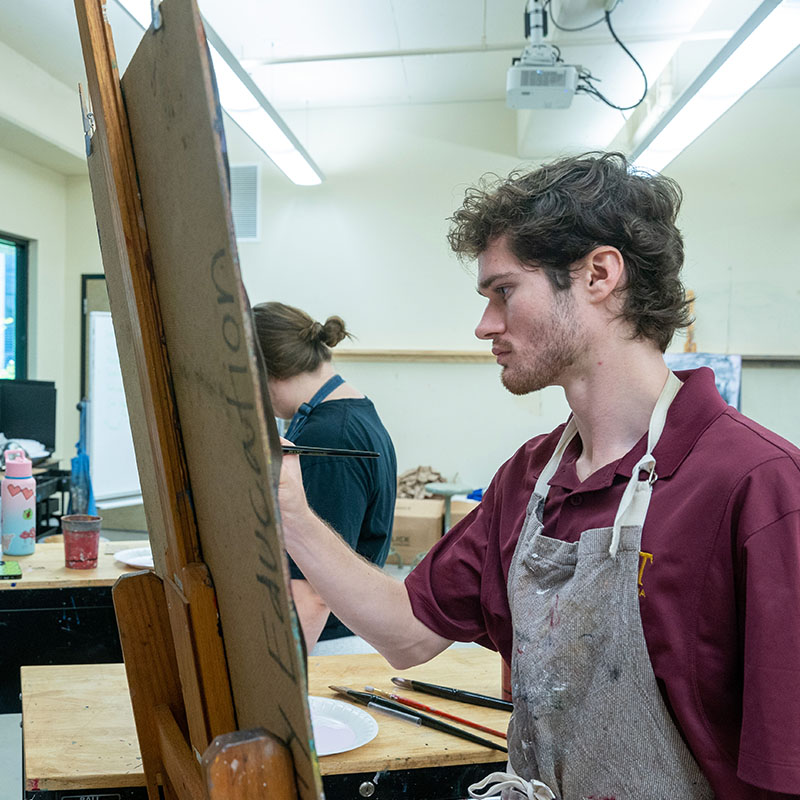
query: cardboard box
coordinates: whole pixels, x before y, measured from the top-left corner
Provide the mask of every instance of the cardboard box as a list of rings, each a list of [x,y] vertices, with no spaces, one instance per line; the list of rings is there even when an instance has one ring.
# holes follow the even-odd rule
[[[389,562],[404,565],[414,565],[443,534],[444,500],[440,498],[430,499],[401,499],[396,501],[392,539]]]
[[[450,523],[452,527],[479,505],[479,501],[471,500],[461,500],[451,499],[451,519]]]

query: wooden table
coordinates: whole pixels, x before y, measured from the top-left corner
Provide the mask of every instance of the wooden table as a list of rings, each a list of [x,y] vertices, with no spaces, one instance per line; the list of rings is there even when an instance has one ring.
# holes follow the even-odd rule
[[[35,552],[28,556],[9,556],[8,560],[19,561],[23,574],[21,580],[0,580],[0,628],[3,632],[2,653],[0,660],[0,713],[18,713],[20,709],[19,696],[19,668],[24,665],[118,662],[122,659],[110,590],[118,577],[133,570],[114,559],[114,553],[124,549],[147,545],[145,540],[101,542],[97,567],[89,570],[66,569],[64,561],[64,547],[62,543],[37,543]]]
[[[119,796],[120,800],[147,798],[123,664],[22,668],[25,797],[29,800],[54,800],[58,798]],[[367,781],[374,784],[373,800],[401,797],[420,799],[434,797],[438,800],[467,797],[466,786],[506,761],[503,753],[442,733],[382,715],[375,715],[380,728],[377,738],[351,752],[319,758],[328,800],[360,800],[359,788]],[[500,656],[480,648],[450,649],[429,663],[402,672],[395,670],[378,654],[313,657],[309,659],[309,692],[322,697],[337,697],[328,687],[329,683],[362,689],[365,684],[388,690],[393,688],[390,677],[400,675],[500,696]],[[434,706],[503,731],[507,726],[509,713],[420,695],[409,690],[403,692]]]
[[[119,576],[135,570],[114,559],[114,554],[123,550],[148,546],[147,540],[132,540],[128,541],[101,541],[98,553],[98,564],[96,568],[86,570],[66,569],[63,543],[40,542],[36,544],[35,552],[27,556],[5,556],[7,560],[19,561],[23,574],[22,580],[0,580],[0,591],[7,590],[102,587],[111,588]]]

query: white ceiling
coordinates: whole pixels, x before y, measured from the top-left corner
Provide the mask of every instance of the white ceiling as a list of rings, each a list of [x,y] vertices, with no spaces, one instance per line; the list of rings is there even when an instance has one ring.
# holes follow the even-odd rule
[[[201,11],[278,110],[487,101],[503,101],[507,68],[524,47],[523,0],[277,0],[199,0]],[[701,69],[760,2],[752,0],[621,0],[611,18],[617,33],[642,64],[652,82],[679,49],[694,71]],[[72,0],[0,0],[0,40],[70,87],[83,80],[83,66]],[[582,32],[566,33],[551,28],[549,40],[560,46],[565,62],[588,67],[601,81],[599,88],[615,103],[628,106],[641,95],[642,77],[602,24]],[[624,115],[586,96],[578,96],[567,111],[535,111],[542,155],[562,150],[566,136],[571,148],[605,148],[624,121]],[[111,0],[107,4],[120,65],[124,68],[141,36],[141,28]],[[553,0],[553,10],[561,25],[579,27],[602,17],[602,0]],[[792,85],[800,85],[800,69],[795,68],[781,78]]]

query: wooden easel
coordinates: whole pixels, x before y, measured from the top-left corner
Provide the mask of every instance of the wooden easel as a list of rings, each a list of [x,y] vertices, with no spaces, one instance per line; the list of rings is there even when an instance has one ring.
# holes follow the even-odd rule
[[[257,353],[238,266],[227,190],[227,165],[221,121],[201,20],[193,0],[166,0],[120,83],[113,43],[101,0],[75,0],[92,108],[85,113],[87,157],[106,277],[156,571],[125,576],[114,588],[114,599],[149,797],[183,798],[319,798],[322,790],[305,697],[305,669],[296,617],[289,598],[274,496],[280,448],[261,372],[255,368]]]

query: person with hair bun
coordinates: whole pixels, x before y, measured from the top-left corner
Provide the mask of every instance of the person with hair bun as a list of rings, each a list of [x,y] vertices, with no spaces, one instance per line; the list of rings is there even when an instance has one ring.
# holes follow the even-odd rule
[[[254,306],[253,315],[256,332],[267,370],[269,396],[276,416],[291,421],[285,435],[293,444],[380,452],[380,458],[351,458],[311,456],[301,458],[302,480],[309,506],[359,555],[378,566],[384,566],[390,545],[397,484],[396,458],[392,441],[371,400],[337,374],[333,366],[331,349],[350,336],[341,317],[329,316],[323,325],[300,309],[278,302],[268,302]],[[317,642],[351,636],[351,631],[335,617],[295,564],[290,560],[293,595],[309,653]]]

